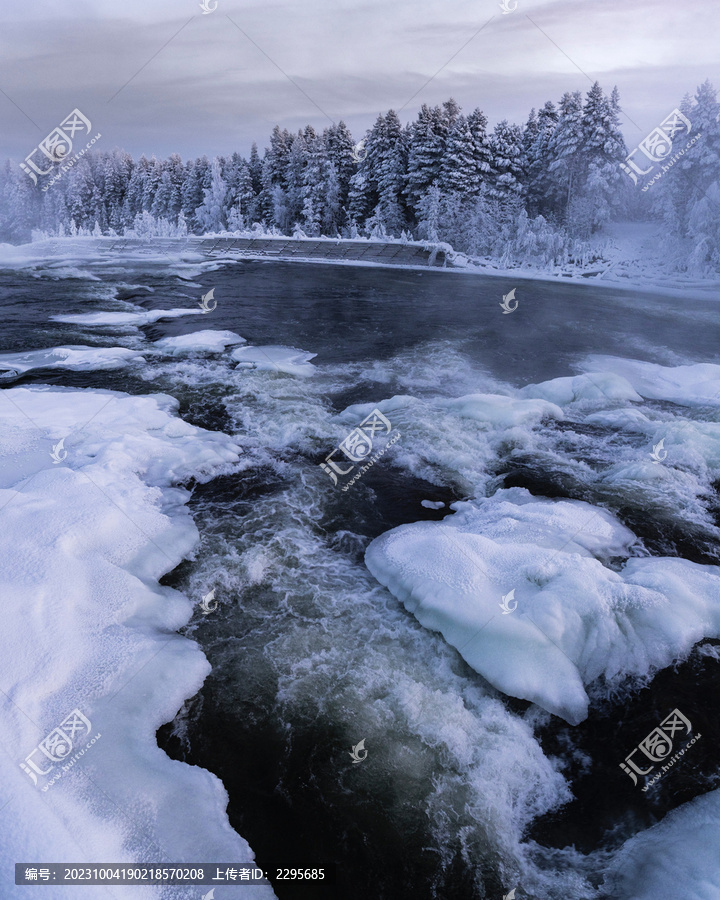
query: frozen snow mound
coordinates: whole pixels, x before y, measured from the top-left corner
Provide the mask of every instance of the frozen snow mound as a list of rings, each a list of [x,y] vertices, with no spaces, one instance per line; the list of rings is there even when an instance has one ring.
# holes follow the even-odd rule
[[[240,347],[232,352],[231,358],[239,362],[236,368],[240,369],[244,368],[279,372],[292,375],[303,376],[309,376],[314,374],[316,368],[310,361],[318,355],[306,351],[279,345],[267,345],[265,346],[256,346]]]
[[[716,900],[720,895],[720,791],[716,790],[692,800],[669,813],[661,822],[628,840],[618,852],[606,875],[605,885],[610,891],[608,895],[623,900],[679,900]]]
[[[507,396],[492,394],[473,394],[440,403],[462,417],[474,419],[495,428],[508,428],[520,425],[535,424],[545,418],[564,419],[563,411],[554,403],[539,399],[517,399]]]
[[[374,403],[368,403],[354,404],[346,408],[336,416],[338,421],[351,425],[357,425],[377,409],[389,418],[391,414],[408,408],[421,402],[411,395],[394,395],[393,397],[384,399]]]
[[[156,730],[175,716],[185,699],[197,692],[211,667],[196,643],[176,633],[193,614],[190,599],[158,581],[193,551],[200,537],[185,505],[190,493],[179,485],[192,478],[205,480],[236,467],[241,449],[230,437],[200,429],[176,417],[178,401],[162,394],[134,398],[118,392],[41,387],[6,389],[7,402],[0,405],[0,502],[5,523],[0,531],[2,626],[0,634],[0,683],[14,701],[0,706],[4,751],[0,756],[1,861],[6,871],[14,860],[82,859],[88,863],[152,860],[227,862],[252,861],[252,850],[231,828],[226,816],[227,794],[217,778],[205,770],[172,760],[157,747]],[[77,709],[89,725],[72,732],[72,753],[52,762],[37,746]],[[131,899],[179,896],[172,888],[130,888],[121,893]],[[273,898],[271,887],[226,888],[229,897]],[[52,898],[75,900],[77,887],[55,887]],[[3,898],[24,896],[3,878]],[[112,893],[99,888],[92,897]]]
[[[245,339],[231,331],[200,330],[189,334],[163,338],[153,343],[153,347],[169,355],[178,356],[196,352],[218,353],[223,351],[229,346],[245,343]]]
[[[0,354],[0,372],[17,375],[37,369],[50,368],[60,368],[81,371],[106,370],[121,368],[132,363],[144,363],[145,359],[139,352],[120,347],[91,347],[79,345],[66,346],[8,354]]]
[[[541,383],[528,385],[520,390],[520,396],[543,399],[562,406],[582,400],[642,401],[642,397],[636,392],[629,381],[614,372],[591,372],[582,375],[556,378]]]
[[[711,404],[720,406],[720,365],[712,364],[699,364],[670,367],[626,358],[598,355],[590,355],[582,364],[583,369],[611,371],[627,380],[643,398],[670,401],[679,405],[690,406]]]
[[[365,561],[371,573],[405,605],[425,627],[441,632],[475,670],[505,694],[533,702],[575,725],[586,718],[589,702],[586,687],[603,675],[610,682],[627,675],[644,675],[668,665],[704,636],[720,637],[720,567],[700,565],[676,558],[629,558],[619,572],[608,566],[612,558],[629,556],[636,537],[611,514],[584,502],[535,498],[522,488],[511,488],[484,500],[452,504],[456,513],[439,522],[421,522],[400,526],[376,538],[367,548]]]
[[[203,315],[203,309],[174,308],[168,309],[142,310],[122,312],[105,311],[93,313],[70,315],[58,315],[50,317],[52,321],[63,323],[90,326],[135,326],[154,323],[162,319],[178,317],[188,315]]]

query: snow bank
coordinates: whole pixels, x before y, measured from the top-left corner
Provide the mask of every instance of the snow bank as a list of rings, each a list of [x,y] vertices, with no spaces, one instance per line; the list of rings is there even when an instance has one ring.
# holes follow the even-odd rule
[[[268,345],[266,346],[258,346],[240,347],[231,353],[231,358],[239,362],[236,368],[244,368],[282,372],[288,374],[302,376],[310,376],[316,371],[316,367],[309,361],[317,356],[317,354],[306,351],[279,345]]]
[[[70,345],[20,353],[0,354],[0,369],[8,373],[21,374],[35,369],[50,368],[61,368],[82,371],[117,369],[134,362],[146,362],[139,352],[119,347],[90,347],[79,345]]]
[[[176,308],[163,310],[146,310],[140,309],[136,311],[118,312],[106,311],[93,313],[70,315],[59,315],[50,317],[52,321],[89,326],[123,326],[127,325],[132,326],[150,324],[166,318],[174,318],[186,315],[193,315],[204,314],[201,309]]]
[[[631,359],[609,356],[591,355],[583,363],[581,368],[611,370],[626,379],[641,396],[648,399],[667,400],[685,406],[692,406],[712,404],[720,406],[720,365],[710,364],[699,364],[670,367]]]
[[[245,343],[245,339],[231,331],[202,330],[183,335],[164,338],[154,342],[153,347],[174,356],[178,356],[194,352],[222,352],[228,346]]]
[[[457,513],[439,522],[423,522],[400,526],[372,541],[366,553],[367,568],[427,627],[441,632],[477,672],[506,694],[532,701],[575,725],[586,717],[588,706],[587,686],[602,675],[610,682],[625,675],[643,675],[667,665],[704,636],[720,637],[720,569],[675,558],[633,558],[618,573],[607,566],[611,557],[627,556],[636,537],[609,513],[584,502],[533,498],[527,491],[513,487],[485,500],[452,504]]]
[[[219,781],[207,771],[170,760],[157,746],[155,733],[201,685],[211,667],[195,643],[175,633],[191,617],[191,601],[157,581],[195,548],[199,535],[185,506],[189,492],[174,485],[190,476],[208,480],[214,472],[229,471],[238,460],[238,448],[230,438],[194,427],[176,417],[177,401],[165,395],[130,397],[117,392],[42,388],[11,388],[2,394],[12,402],[0,404],[0,503],[5,521],[0,537],[2,620],[0,682],[7,694],[0,713],[5,753],[0,758],[3,800],[9,797],[0,856],[7,872],[14,861],[74,861],[241,862],[253,858],[247,843],[231,829],[225,814],[227,795]],[[35,784],[21,766],[29,757],[44,770],[49,760],[35,747],[76,709],[91,723],[90,735],[102,735],[66,773],[59,762]],[[188,888],[122,888],[123,898],[186,897]],[[271,888],[223,888],[227,896],[273,897]],[[79,889],[55,887],[53,898],[75,900]],[[25,896],[23,889],[6,885],[4,897]],[[115,896],[116,890],[95,888],[93,897]]]

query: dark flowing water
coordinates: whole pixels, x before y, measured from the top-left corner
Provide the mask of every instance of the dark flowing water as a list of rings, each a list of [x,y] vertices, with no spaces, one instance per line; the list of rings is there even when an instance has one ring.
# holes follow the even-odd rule
[[[577,419],[546,424],[507,443],[488,444],[465,419],[445,431],[428,415],[404,414],[400,447],[346,494],[336,489],[318,465],[347,429],[332,418],[349,405],[408,395],[429,402],[576,374],[575,364],[592,352],[673,365],[716,361],[720,325],[713,299],[682,299],[582,285],[518,281],[441,272],[249,262],[208,270],[191,284],[151,266],[100,275],[101,280],[0,275],[5,325],[0,340],[4,352],[78,343],[146,348],[146,342],[208,328],[234,330],[253,344],[287,345],[316,353],[316,374],[304,379],[272,371],[236,370],[228,355],[165,359],[148,354],[145,367],[111,372],[35,371],[8,384],[46,383],[173,394],[187,421],[235,435],[245,451],[238,472],[195,487],[190,507],[203,539],[197,553],[164,580],[197,600],[214,586],[220,606],[211,616],[196,615],[185,631],[199,642],[214,668],[199,694],[157,736],[168,754],[217,773],[229,792],[229,821],[250,843],[261,866],[332,869],[336,885],[273,883],[278,897],[500,899],[529,870],[550,874],[545,897],[588,898],[601,882],[604,852],[715,784],[713,750],[720,730],[712,714],[720,685],[716,659],[696,653],[643,688],[634,684],[594,703],[587,721],[574,728],[555,718],[539,720],[536,735],[544,752],[560,761],[574,795],[562,804],[538,768],[521,775],[526,750],[507,739],[503,764],[483,749],[486,736],[529,715],[529,704],[499,695],[437,634],[426,631],[367,571],[362,556],[369,541],[395,525],[448,515],[422,506],[421,500],[452,501],[510,486],[526,487],[535,495],[579,498],[611,508],[642,540],[647,552],[717,564],[717,534],[703,517],[678,508],[672,497],[605,482],[599,477],[638,437]],[[650,795],[631,792],[617,762],[672,707],[679,707],[707,736],[684,766]],[[212,286],[219,305],[211,314],[161,321],[137,331],[53,323],[49,316],[121,308],[120,301],[148,308],[191,307]],[[701,501],[717,527],[717,492],[712,485]],[[514,286],[519,306],[504,316],[499,301]],[[520,800],[525,777],[537,779],[534,800]],[[353,765],[350,750],[365,739],[368,757]],[[660,414],[668,404],[647,402],[643,408]],[[715,413],[684,410],[693,419]]]

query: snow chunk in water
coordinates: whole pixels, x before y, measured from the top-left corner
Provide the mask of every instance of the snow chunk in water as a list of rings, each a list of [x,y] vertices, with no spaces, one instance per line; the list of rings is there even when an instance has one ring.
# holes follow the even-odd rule
[[[526,490],[513,487],[485,500],[452,504],[458,512],[439,523],[423,522],[400,526],[372,541],[366,553],[367,568],[427,627],[441,632],[477,672],[506,694],[531,701],[576,725],[587,716],[588,700],[585,686],[604,675],[609,681],[627,675],[643,675],[667,665],[704,636],[720,636],[720,569],[675,558],[637,558],[628,560],[619,574],[605,565],[611,557],[627,556],[636,537],[611,514],[584,502],[533,498]]]
[[[381,400],[376,403],[370,403],[354,404],[346,408],[337,416],[337,420],[350,424],[356,425],[377,409],[388,417],[391,413],[408,408],[419,403],[415,397],[408,395],[395,395],[392,397]]]
[[[720,790],[715,790],[703,796],[699,796],[669,813],[662,822],[628,840],[619,851],[606,876],[605,885],[610,890],[607,895],[623,900],[677,900],[681,896],[683,900],[716,900],[720,895]]]
[[[599,355],[591,355],[584,361],[582,368],[594,370],[600,368],[614,372],[626,379],[642,397],[657,400],[667,400],[684,406],[703,405],[711,403],[720,405],[720,365],[712,364],[699,364],[671,367],[630,359]]]
[[[106,325],[115,326],[134,326],[154,323],[165,318],[174,318],[186,315],[199,315],[204,313],[201,309],[176,308],[161,310],[142,310],[123,312],[117,312],[107,311],[83,314],[51,316],[51,321],[89,326],[95,325],[102,326]]]
[[[228,346],[245,343],[245,339],[233,332],[226,330],[221,331],[209,330],[201,330],[189,334],[172,337],[167,337],[154,342],[153,347],[171,355],[176,356],[194,352],[221,352]]]
[[[269,345],[265,346],[258,346],[240,347],[231,353],[231,358],[238,361],[238,368],[245,368],[281,372],[293,375],[306,376],[313,375],[317,368],[309,361],[317,356],[317,354],[306,351],[279,345]]]
[[[145,363],[144,358],[139,352],[120,347],[90,347],[79,345],[58,347],[12,354],[0,354],[0,369],[10,373],[21,374],[35,369],[50,368],[62,368],[83,371],[117,369],[134,362]]]
[[[494,394],[472,394],[441,403],[452,411],[463,417],[475,419],[494,427],[506,428],[531,423],[536,423],[545,418],[564,419],[563,411],[556,404],[536,399],[520,399]]]
[[[544,399],[560,405],[565,405],[581,400],[642,401],[642,397],[635,391],[629,381],[614,372],[590,372],[590,373],[572,377],[561,377],[536,384],[530,384],[520,390],[522,396]]]

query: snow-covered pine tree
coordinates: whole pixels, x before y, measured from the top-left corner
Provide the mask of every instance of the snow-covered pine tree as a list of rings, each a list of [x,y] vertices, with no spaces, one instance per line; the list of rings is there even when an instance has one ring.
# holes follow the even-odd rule
[[[384,140],[383,136],[385,129],[385,116],[380,114],[372,127],[364,138],[365,148],[365,155],[358,164],[356,173],[351,177],[348,194],[348,218],[351,223],[362,224],[369,218],[379,199],[377,180],[377,165],[379,158],[379,149],[382,145]]]
[[[558,195],[553,193],[554,180],[550,177],[549,166],[551,159],[550,143],[558,121],[558,113],[553,101],[547,101],[538,114],[534,140],[527,151],[527,186],[526,191],[528,208],[530,215],[542,214],[546,216],[552,214],[557,205]]]
[[[346,124],[342,120],[338,123],[332,125],[325,130],[324,137],[328,157],[335,173],[337,189],[337,205],[340,210],[344,210],[347,206],[350,187],[350,181],[356,170],[356,164],[353,158],[354,141]],[[346,224],[345,215],[341,214],[339,221],[341,225]]]
[[[136,214],[142,211],[145,191],[145,184],[150,164],[148,159],[143,154],[133,168],[123,203],[122,222],[123,226],[128,228],[132,227]]]
[[[443,157],[438,185],[445,194],[456,193],[464,197],[471,197],[477,194],[489,168],[476,139],[465,116],[459,115],[449,133]]]
[[[491,194],[501,200],[519,197],[523,191],[523,183],[525,164],[523,153],[523,133],[521,127],[503,120],[494,127],[490,142],[493,155],[493,174],[491,182]]]
[[[258,151],[257,143],[253,141],[250,156],[248,161],[248,165],[252,180],[253,191],[256,197],[259,195],[262,189],[262,163]]]
[[[620,165],[628,154],[619,126],[619,95],[616,88],[611,98],[607,98],[596,80],[588,93],[582,114],[582,161],[578,177],[582,179],[583,215],[588,220],[570,224],[572,231],[586,235],[609,221],[613,205],[619,205],[625,194],[625,180]]]
[[[151,211],[155,195],[159,187],[162,176],[163,168],[162,163],[153,156],[149,163],[144,183],[142,206],[143,210]]]
[[[407,159],[407,150],[399,117],[394,110],[389,110],[384,119],[383,126],[373,147],[375,162],[375,175],[377,182],[378,202],[368,223],[368,227],[373,228],[381,225],[389,235],[398,235],[406,227],[407,223],[403,192]]]
[[[331,168],[327,153],[324,137],[313,132],[305,140],[305,162],[303,174],[302,195],[302,229],[309,236],[316,237],[320,235],[322,224],[326,217],[327,192]]]
[[[303,217],[304,199],[304,182],[305,170],[308,159],[308,143],[316,140],[316,134],[313,126],[306,126],[305,130],[300,130],[293,138],[287,159],[285,170],[286,200],[288,221],[275,218],[272,223],[286,233],[293,224],[302,222]]]
[[[287,217],[287,176],[288,160],[293,139],[287,129],[281,129],[277,124],[273,129],[270,140],[270,147],[266,148],[262,163],[262,169],[261,178],[262,184],[258,202],[258,215],[267,226],[278,225],[283,231],[285,227],[277,224],[279,220],[285,221]]]
[[[445,142],[448,132],[448,118],[438,106],[432,108],[423,103],[416,121],[411,125],[407,155],[407,173],[405,179],[405,193],[410,210],[416,212],[421,199],[425,194],[430,186],[439,182],[442,167]]]
[[[196,211],[203,203],[206,190],[211,186],[212,174],[210,163],[206,155],[197,159],[187,168],[182,187],[182,211],[185,217],[189,230],[193,233],[202,233],[203,227],[196,217]]]
[[[122,210],[134,166],[133,160],[129,153],[119,150],[115,150],[105,155],[103,162],[103,200],[105,208],[105,217],[109,227],[119,234],[123,226]],[[59,221],[66,221],[65,215]]]
[[[222,176],[222,163],[220,157],[215,157],[212,164],[210,186],[204,189],[203,203],[195,211],[195,219],[203,232],[215,232],[225,230],[227,225],[225,214],[225,202],[227,187]]]
[[[66,202],[71,219],[75,221],[77,227],[83,228],[93,224],[96,211],[96,200],[95,187],[89,160],[85,155],[77,160],[72,168],[65,173],[66,197]]]
[[[549,142],[550,162],[549,167],[554,187],[559,195],[558,206],[554,211],[557,217],[564,221],[569,207],[574,197],[582,187],[580,181],[583,170],[583,158],[582,99],[580,91],[566,92],[560,100],[558,114],[558,122]]]

